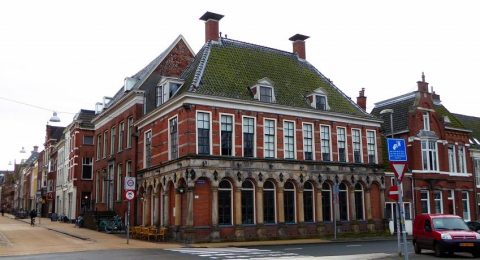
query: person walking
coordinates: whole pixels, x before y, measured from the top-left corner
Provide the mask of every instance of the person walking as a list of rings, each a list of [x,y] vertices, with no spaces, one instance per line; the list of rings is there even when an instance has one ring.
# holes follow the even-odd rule
[[[4,206],[1,206],[1,215],[4,216],[4,210],[5,212]]]
[[[30,222],[31,226],[34,226],[35,224],[35,219],[37,215],[37,213],[35,209],[32,209],[30,212],[31,224]]]

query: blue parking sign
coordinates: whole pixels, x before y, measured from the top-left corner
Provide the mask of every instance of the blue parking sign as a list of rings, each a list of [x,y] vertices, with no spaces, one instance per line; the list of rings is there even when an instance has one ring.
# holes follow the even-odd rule
[[[389,157],[389,161],[394,162],[403,162],[407,161],[407,157],[405,140],[403,139],[387,138],[387,148]]]

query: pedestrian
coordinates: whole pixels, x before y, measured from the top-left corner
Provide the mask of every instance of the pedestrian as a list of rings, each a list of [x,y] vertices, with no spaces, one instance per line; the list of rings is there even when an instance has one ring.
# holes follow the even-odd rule
[[[35,224],[35,218],[37,215],[37,213],[35,209],[33,209],[30,211],[31,225],[32,226],[36,225]]]
[[[3,205],[1,208],[1,212],[2,216],[4,216],[4,212],[5,210]]]

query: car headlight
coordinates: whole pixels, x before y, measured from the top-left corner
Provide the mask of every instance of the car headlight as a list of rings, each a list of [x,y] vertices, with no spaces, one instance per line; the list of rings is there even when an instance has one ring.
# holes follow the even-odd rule
[[[447,240],[451,240],[452,238],[450,234],[441,234],[441,239]]]
[[[480,240],[480,234],[478,233],[476,234],[474,235],[476,235],[476,239],[479,240]]]

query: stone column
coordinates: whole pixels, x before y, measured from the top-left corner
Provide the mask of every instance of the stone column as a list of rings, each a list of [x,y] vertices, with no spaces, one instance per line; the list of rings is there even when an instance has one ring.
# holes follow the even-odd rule
[[[351,214],[351,220],[357,220],[355,204],[355,200],[354,191],[353,187],[351,188],[347,188],[348,195],[349,199],[348,197],[350,203],[349,204],[350,207],[349,208]]]
[[[236,187],[235,194],[234,192],[235,217],[234,221],[235,229],[235,235],[237,240],[241,241],[245,239],[245,235],[244,230],[242,225],[242,221],[241,194],[241,187]]]
[[[382,219],[385,219],[385,206],[386,208],[385,199],[385,188],[381,188],[380,191],[380,204],[383,210],[381,210],[381,215]]]
[[[153,223],[152,225],[158,226],[159,224],[159,193],[155,193],[153,196]]]
[[[163,199],[163,222],[163,226],[168,226],[171,224],[169,220],[169,213],[171,209],[170,210],[169,195],[168,191],[165,190],[163,193],[164,194]]]
[[[304,202],[303,189],[298,189],[297,196],[297,207],[296,207],[298,210],[298,229],[299,233],[302,237],[306,235],[306,227],[304,223]]]
[[[315,205],[316,205],[315,209],[316,215],[315,213],[315,218],[317,225],[317,233],[320,235],[325,233],[325,227],[323,221],[323,207],[322,196],[322,192],[321,188],[319,189],[315,189],[315,196],[316,194]]]
[[[181,224],[181,194],[177,192],[175,194],[175,210],[174,225],[176,226],[180,226]]]
[[[212,187],[212,217],[212,231],[210,235],[211,239],[212,242],[220,241],[220,232],[218,224],[218,187]]]
[[[193,189],[192,187],[188,187],[187,190],[187,213],[186,211],[187,217],[186,224],[188,227],[192,227],[193,225],[193,200],[194,198]]]
[[[371,200],[370,189],[368,188],[366,189],[365,190],[365,203],[366,211],[367,223],[367,227],[370,232],[374,232],[375,230],[375,226],[374,222],[372,218]]]
[[[276,205],[278,217],[278,233],[281,239],[287,236],[287,232],[285,222],[284,202],[284,188],[282,187],[277,187],[276,193],[277,199],[277,205]]]
[[[263,204],[263,187],[257,187],[256,190],[256,213],[257,233],[257,237],[260,239],[264,239],[266,238],[264,224]]]

